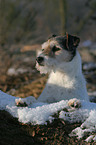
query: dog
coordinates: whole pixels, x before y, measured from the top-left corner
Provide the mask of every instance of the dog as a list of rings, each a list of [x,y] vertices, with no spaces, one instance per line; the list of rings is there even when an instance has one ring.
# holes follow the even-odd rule
[[[45,88],[37,100],[37,101],[41,102],[45,102],[50,103],[57,102],[63,100],[69,100],[68,105],[72,107],[77,107],[78,109],[81,105],[80,100],[84,100],[88,101],[88,96],[86,86],[86,82],[82,73],[82,67],[81,58],[79,53],[77,49],[78,46],[80,41],[80,38],[76,36],[71,35],[67,33],[66,34],[65,36],[58,36],[54,35],[48,39],[45,43],[43,43],[41,52],[36,59],[36,67],[40,72],[41,73],[49,73],[49,77],[46,85]]]

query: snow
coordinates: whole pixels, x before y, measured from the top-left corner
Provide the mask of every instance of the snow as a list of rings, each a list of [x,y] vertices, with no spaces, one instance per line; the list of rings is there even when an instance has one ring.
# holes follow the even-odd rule
[[[52,117],[53,114],[62,109],[63,109],[66,103],[67,102],[62,101],[58,103],[49,104],[51,105],[47,104],[42,103],[44,104],[39,103],[41,104],[37,103],[36,104],[35,103],[36,107],[32,109],[33,108],[28,108],[28,107],[21,109],[18,111],[19,121],[24,123],[28,123],[29,122],[33,124],[46,124],[46,120],[47,121],[53,122],[51,121],[55,118]]]
[[[87,47],[91,46],[92,45],[92,41],[88,40],[84,41],[82,44],[82,46]]]
[[[61,110],[59,118],[61,118],[65,120],[66,121],[71,122],[69,123],[74,123],[78,122],[78,124],[81,120],[82,122],[88,117],[88,112],[89,114],[88,110],[84,109],[85,110],[80,109],[72,112],[68,112],[62,111]],[[82,117],[82,120],[81,119]]]
[[[6,109],[7,104],[8,105],[15,106],[15,97],[12,96],[5,93],[1,91],[0,92],[0,110]]]
[[[4,110],[8,111],[11,115],[18,118],[18,122],[19,121],[23,123],[31,123],[29,124],[35,125],[37,124],[42,125],[47,124],[47,120],[48,121],[51,123],[54,119],[54,114],[58,113],[59,114],[59,118],[64,119],[62,120],[67,121],[70,123],[82,122],[81,126],[74,129],[70,134],[70,136],[76,136],[79,140],[88,134],[89,135],[86,139],[85,141],[87,142],[91,142],[93,140],[95,143],[96,141],[96,133],[95,135],[96,129],[96,104],[94,103],[89,102],[81,101],[81,108],[73,110],[72,109],[68,107],[68,100],[63,100],[55,103],[47,104],[49,103],[38,102],[31,96],[24,99],[18,98],[7,94],[1,91],[0,92],[0,110]],[[17,107],[16,104],[18,101],[18,100],[23,103],[25,102],[29,105],[26,107]],[[68,110],[66,113],[66,109]],[[92,96],[92,93],[91,94]]]
[[[91,96],[96,96],[96,91],[92,92],[89,92],[88,95]]]
[[[19,68],[17,69],[13,68],[9,68],[7,72],[7,74],[11,76],[14,75],[22,74],[27,72],[27,69]]]
[[[15,76],[19,74],[24,74],[22,73],[30,72],[31,73],[35,71],[33,70],[29,67],[25,69],[23,68],[17,68],[17,69],[13,67],[12,67],[8,69],[7,74],[10,76],[15,75]]]
[[[50,121],[51,122],[54,118],[51,116],[53,115],[64,108],[65,107],[67,107],[67,102],[69,101],[63,101],[65,100],[56,103],[50,104],[39,102],[36,103],[35,100],[35,98],[31,97],[31,96],[24,99],[18,98],[17,100],[17,97],[14,97],[2,92],[1,90],[0,93],[0,107],[1,111],[2,109],[6,110],[11,113],[14,117],[18,117],[18,120],[21,122],[26,123],[30,123],[34,125],[37,124],[46,124],[46,121]],[[16,102],[18,102],[18,100],[22,103],[26,102],[28,105],[28,107],[18,107],[16,106]],[[33,101],[34,103],[30,102]]]
[[[87,142],[91,142],[93,140],[94,136],[95,135],[90,135],[85,141]]]
[[[91,62],[89,63],[85,63],[83,66],[83,70],[87,71],[91,70],[96,69],[96,63]]]

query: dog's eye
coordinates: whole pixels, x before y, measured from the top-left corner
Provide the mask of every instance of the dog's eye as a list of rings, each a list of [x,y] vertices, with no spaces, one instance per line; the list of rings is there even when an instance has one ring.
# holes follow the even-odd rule
[[[52,48],[53,53],[54,52],[61,50],[61,49],[55,46]]]
[[[44,49],[41,50],[44,51]]]

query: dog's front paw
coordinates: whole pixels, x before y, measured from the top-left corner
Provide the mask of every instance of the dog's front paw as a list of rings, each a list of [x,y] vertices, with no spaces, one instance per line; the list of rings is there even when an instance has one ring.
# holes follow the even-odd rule
[[[15,98],[16,106],[21,107],[25,107],[31,105],[32,103],[36,103],[37,101],[33,96],[28,96],[30,97],[16,99]]]
[[[81,107],[81,103],[80,100],[79,100],[75,98],[74,99],[70,99],[68,102],[68,106],[70,106],[72,108],[80,108]]]
[[[25,107],[29,105],[24,101],[25,100],[20,98],[15,100],[17,108],[18,107]]]

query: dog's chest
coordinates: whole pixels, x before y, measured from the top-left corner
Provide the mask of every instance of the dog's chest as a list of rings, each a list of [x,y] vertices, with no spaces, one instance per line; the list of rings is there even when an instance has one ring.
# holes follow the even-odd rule
[[[69,77],[68,75],[61,72],[54,72],[56,73],[52,72],[50,75],[50,76],[47,83],[49,83],[47,84],[52,86],[53,84],[53,87],[56,86],[60,87],[64,89],[65,87],[66,89],[69,88],[70,89],[71,88],[76,84],[76,80],[77,78],[76,77],[72,78],[71,76]]]
[[[62,100],[66,99],[65,100],[69,99],[67,100],[74,98],[81,99],[85,99],[85,98],[87,95],[86,91],[85,82],[82,76],[82,75],[71,77],[73,76],[68,76],[63,73],[59,72],[53,73],[55,72],[51,73],[47,83],[45,87],[45,88],[40,96],[40,99],[38,100],[45,102],[56,102]]]

